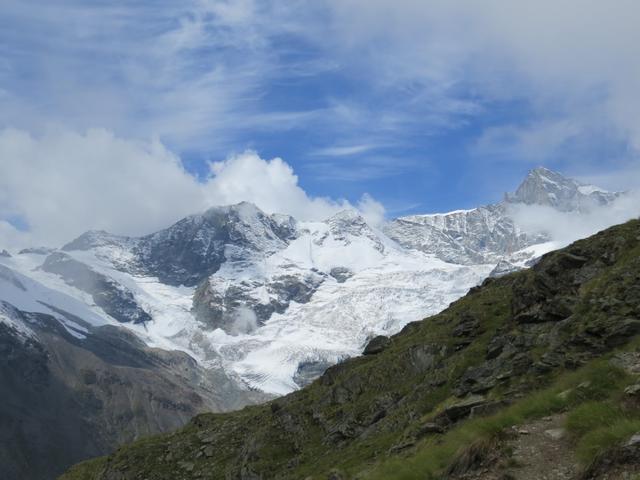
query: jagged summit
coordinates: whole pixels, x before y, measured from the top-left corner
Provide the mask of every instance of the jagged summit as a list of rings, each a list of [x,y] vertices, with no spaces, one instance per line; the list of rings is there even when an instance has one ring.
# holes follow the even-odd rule
[[[538,167],[531,170],[517,189],[515,193],[506,195],[504,200],[508,203],[521,203],[529,205],[537,205],[550,206],[562,211],[584,211],[594,207],[608,204],[620,194],[610,192],[592,185],[586,185],[544,167]]]

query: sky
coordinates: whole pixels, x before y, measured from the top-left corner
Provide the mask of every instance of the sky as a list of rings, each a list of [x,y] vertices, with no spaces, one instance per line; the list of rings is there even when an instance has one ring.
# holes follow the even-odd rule
[[[529,169],[541,165],[612,190],[636,188],[640,179],[640,5],[636,0],[540,0],[536,2],[505,0],[108,0],[3,0],[0,5],[0,245],[24,242],[61,243],[92,227],[130,235],[147,233],[213,205],[249,200],[266,210],[287,213],[315,220],[351,205],[373,218],[462,209],[500,200],[504,191],[513,191]]]

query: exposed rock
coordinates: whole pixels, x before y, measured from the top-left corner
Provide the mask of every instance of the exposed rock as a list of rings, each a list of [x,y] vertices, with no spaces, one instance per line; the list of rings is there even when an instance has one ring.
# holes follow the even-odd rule
[[[1,251],[0,249],[0,257],[9,258],[13,257],[12,256],[6,249],[2,249]]]
[[[625,388],[624,393],[629,396],[636,397],[640,395],[640,384],[638,383],[637,383],[632,385]]]
[[[632,447],[639,446],[640,444],[640,433],[635,433],[637,434],[632,435],[629,439],[625,444],[626,447]]]
[[[562,439],[566,434],[566,430],[562,428],[557,428],[553,429],[549,429],[544,431],[545,435],[552,439],[556,441]]]
[[[442,425],[438,424],[434,422],[428,422],[419,426],[415,433],[416,438],[419,439],[427,435],[432,434],[442,434],[445,430]]]
[[[507,260],[501,259],[496,265],[492,271],[490,272],[489,277],[494,278],[500,277],[505,275],[522,269],[522,268],[512,263]]]
[[[335,267],[330,270],[329,275],[335,279],[339,283],[343,283],[353,276],[353,272],[345,267]]]
[[[304,387],[320,376],[333,364],[323,361],[315,361],[313,362],[304,362],[299,365],[293,379],[299,387]]]
[[[464,337],[475,336],[478,332],[480,328],[480,324],[479,321],[471,316],[464,316],[457,325],[452,332],[453,336],[458,337]]]
[[[513,195],[507,195],[506,200],[511,203],[521,203],[529,205],[546,205],[562,211],[587,211],[594,207],[608,204],[617,198],[620,194],[607,192],[594,186],[581,184],[558,173],[542,167],[538,167],[529,172],[526,178]]]
[[[230,285],[227,279],[214,276],[206,279],[197,288],[193,298],[193,311],[197,319],[210,328],[221,328],[227,332],[233,334],[238,333],[237,325],[247,314],[255,316],[252,329],[244,329],[240,333],[246,333],[267,321],[273,313],[284,313],[292,302],[307,303],[315,292],[325,280],[325,276],[315,271],[300,271],[295,274],[279,275],[264,279],[246,280]],[[262,294],[256,293],[266,291],[267,295]]]
[[[366,355],[374,355],[380,353],[386,349],[391,343],[390,337],[379,335],[381,336],[377,336],[370,340],[364,349],[363,354]]]
[[[138,305],[131,291],[111,278],[93,270],[88,266],[74,259],[68,254],[61,252],[55,252],[48,256],[42,266],[42,270],[60,275],[66,283],[90,294],[96,304],[112,317],[121,322],[142,323],[151,320],[151,316]]]
[[[32,248],[27,248],[23,249],[18,252],[19,255],[25,254],[44,255],[48,255],[55,251],[56,250],[51,248],[45,247],[30,247]]]
[[[446,418],[450,422],[454,423],[468,416],[471,412],[472,408],[481,406],[486,404],[488,402],[483,396],[473,395],[468,398],[460,402],[447,406],[437,418],[440,419]]]
[[[94,328],[89,326],[84,341],[72,336],[53,317],[43,314],[28,314],[14,309],[13,314],[33,330],[33,336],[21,337],[5,323],[0,322],[0,419],[0,462],[3,480],[51,480],[72,464],[90,457],[107,454],[121,444],[142,436],[175,429],[183,425],[197,413],[235,408],[263,397],[254,393],[242,390],[223,373],[215,370],[204,371],[187,354],[148,348],[132,333],[120,327],[110,326]]]

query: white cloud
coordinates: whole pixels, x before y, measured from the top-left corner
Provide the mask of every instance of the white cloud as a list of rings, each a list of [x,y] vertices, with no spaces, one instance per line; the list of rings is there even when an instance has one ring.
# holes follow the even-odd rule
[[[355,145],[349,145],[328,147],[317,150],[311,153],[314,155],[321,156],[332,156],[336,157],[356,155],[359,154],[364,153],[379,147],[379,145],[371,144],[359,144]]]
[[[580,214],[561,212],[547,206],[518,204],[510,207],[510,213],[516,224],[526,232],[533,233],[545,233],[554,241],[558,243],[558,249],[578,239],[585,238],[613,225],[622,223],[634,218],[640,217],[640,192],[631,192],[618,198],[610,205],[592,208],[589,212]]]
[[[620,0],[613,4],[596,0],[544,0],[526,3],[507,0],[459,0],[455,1],[441,0],[326,0],[332,12],[333,53],[364,73],[362,77],[384,89],[400,88],[413,93],[413,99],[439,104],[471,97],[482,105],[495,105],[496,101],[517,101],[525,105],[524,114],[486,133],[493,141],[504,140],[507,147],[518,153],[532,149],[528,154],[530,159],[555,153],[558,145],[576,135],[612,128],[640,152],[640,96],[636,93],[640,80],[640,56],[636,53],[640,40],[640,3],[633,0]],[[523,128],[523,119],[533,127]]]
[[[213,176],[204,186],[209,204],[227,204],[248,201],[254,203],[267,212],[272,213],[288,213],[302,220],[323,219],[339,210],[352,207],[345,200],[335,201],[325,198],[310,198],[298,184],[298,178],[291,167],[280,158],[265,161],[254,152],[249,152],[233,156],[224,161],[210,164]]]
[[[66,130],[57,130],[38,137],[21,130],[7,129],[0,132],[0,218],[19,217],[29,225],[29,232],[20,232],[4,221],[0,223],[0,246],[15,245],[23,242],[56,246],[71,239],[88,229],[103,229],[117,234],[142,235],[163,228],[184,216],[202,211],[212,206],[250,201],[269,213],[288,213],[304,220],[320,220],[350,205],[347,201],[311,197],[299,186],[297,177],[290,166],[281,159],[264,160],[251,151],[211,164],[211,175],[201,182],[185,171],[179,158],[157,141],[145,142],[124,140],[103,129],[94,129],[81,134]],[[368,214],[381,215],[382,207],[367,195],[359,205]]]

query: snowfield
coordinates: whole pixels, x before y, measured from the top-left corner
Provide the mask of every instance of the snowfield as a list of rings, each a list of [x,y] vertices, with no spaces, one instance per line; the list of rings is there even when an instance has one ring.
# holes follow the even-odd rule
[[[100,232],[88,232],[56,252],[35,251],[0,257],[0,321],[27,336],[34,334],[6,305],[25,311],[52,314],[73,335],[82,340],[90,327],[111,324],[130,329],[149,346],[186,352],[206,368],[223,368],[228,374],[249,387],[279,396],[295,390],[344,358],[360,354],[371,337],[397,333],[404,325],[439,312],[485,278],[524,268],[541,255],[562,245],[541,234],[521,231],[509,215],[510,205],[544,205],[578,214],[590,205],[612,202],[621,195],[578,183],[545,169],[533,170],[514,194],[497,204],[440,214],[416,215],[396,219],[378,228],[367,223],[356,211],[345,210],[322,222],[299,222],[286,215],[268,215],[249,203],[216,208],[186,218],[164,230],[137,239]],[[46,260],[57,259],[56,270],[47,269]],[[139,317],[139,308],[149,321],[125,321]]]

